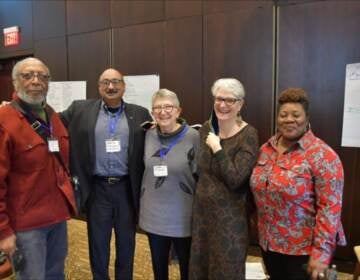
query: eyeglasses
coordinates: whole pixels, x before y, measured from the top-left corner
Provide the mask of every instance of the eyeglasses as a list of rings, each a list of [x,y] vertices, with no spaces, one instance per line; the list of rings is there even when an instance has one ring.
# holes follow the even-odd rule
[[[43,82],[48,82],[50,79],[50,75],[39,72],[25,72],[23,73],[19,73],[19,76],[25,80],[29,81],[34,79],[36,77]]]
[[[228,98],[218,97],[214,97],[214,103],[217,104],[221,104],[223,101],[227,106],[231,106],[235,104],[236,102],[241,100],[242,99],[232,98]]]
[[[152,112],[158,114],[160,114],[162,111],[163,110],[167,113],[171,113],[175,107],[174,105],[165,105],[161,106],[156,106],[152,108]]]
[[[121,79],[115,79],[107,80],[109,79],[105,79],[101,81],[99,81],[99,84],[103,86],[108,87],[112,82],[113,86],[117,86],[125,80]]]

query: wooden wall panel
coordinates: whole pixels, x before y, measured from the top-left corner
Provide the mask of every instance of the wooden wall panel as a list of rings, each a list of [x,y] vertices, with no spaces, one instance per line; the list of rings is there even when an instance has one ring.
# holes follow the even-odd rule
[[[32,54],[33,43],[32,20],[32,1],[16,1],[4,0],[0,2],[0,58],[13,56],[18,55],[22,55],[26,53]],[[7,47],[5,48],[3,44],[4,40],[3,32],[3,28],[10,27],[13,26],[20,26],[20,44],[16,46]]]
[[[35,41],[43,39],[51,38],[56,37],[61,37],[65,36],[66,32],[66,19],[65,14],[66,8],[64,0],[53,1],[45,0],[33,0],[33,21],[34,39]]]
[[[126,75],[160,74],[160,82],[163,75],[164,63],[164,23],[160,22],[161,23],[155,23],[131,26],[123,28],[114,29],[113,44],[113,48],[114,66]]]
[[[90,0],[86,1],[82,0],[73,0],[69,1],[66,1],[67,21],[67,34],[73,34],[106,29],[110,27],[110,1],[96,0]]]
[[[205,120],[203,118],[202,73],[202,16],[167,21],[165,36],[165,73],[164,78],[160,85],[176,92],[180,100],[183,110],[182,116],[190,123],[201,123]]]
[[[266,6],[271,5],[272,7],[273,3],[271,1],[263,0],[255,0],[257,1],[249,0],[240,0],[242,1],[236,0],[214,0],[208,1],[204,0],[203,3],[203,13],[205,14],[220,13],[229,12],[233,12],[237,10],[241,10],[252,9],[255,7],[263,7],[264,4]]]
[[[271,2],[265,3],[260,7],[254,1],[251,7],[246,1],[244,9],[238,9],[232,12],[205,15],[204,20],[204,105],[205,117],[208,117],[213,105],[210,89],[213,82],[217,79],[223,77],[234,77],[240,80],[244,85],[246,92],[246,103],[242,112],[243,118],[258,129],[261,143],[265,142],[272,133],[272,110],[273,106],[272,95],[272,82],[273,74],[272,70],[273,58],[273,10]]]
[[[192,16],[201,15],[202,13],[202,2],[197,0],[165,0],[165,15],[166,19],[177,18],[181,17]]]
[[[120,27],[124,26],[158,21],[163,20],[164,16],[164,0],[140,1],[125,1],[111,0],[111,27]]]
[[[310,113],[312,128],[315,134],[327,142],[340,154],[345,170],[345,182],[343,220],[349,244],[345,249],[339,249],[337,256],[349,259],[353,256],[352,245],[360,243],[360,219],[358,214],[358,206],[360,202],[360,194],[358,188],[360,177],[360,164],[357,158],[359,151],[354,148],[340,148],[342,128],[345,78],[345,68],[348,63],[360,62],[360,37],[353,34],[360,34],[360,3],[356,1],[322,1],[307,4],[279,7],[279,64],[278,73],[279,77],[278,86],[279,92],[288,87],[303,87],[309,94],[311,102]]]
[[[106,69],[110,67],[110,30],[101,31],[77,35],[69,36],[68,41],[68,50],[69,72],[69,80],[78,81],[83,80],[87,80],[87,98],[98,98],[98,79],[101,73]]]
[[[49,67],[52,77],[52,81],[67,81],[67,56],[66,37],[59,37],[45,40],[38,41],[34,43],[34,56],[40,59]]]
[[[0,104],[2,100],[7,100],[5,101],[11,100],[11,96],[14,90],[12,82],[12,78],[11,75],[12,69],[16,62],[11,59],[6,60],[6,59],[0,61]]]

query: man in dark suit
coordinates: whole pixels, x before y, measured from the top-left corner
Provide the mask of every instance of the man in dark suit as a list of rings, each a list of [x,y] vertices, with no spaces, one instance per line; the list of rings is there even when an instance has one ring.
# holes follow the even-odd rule
[[[134,251],[135,247],[135,233],[139,203],[139,194],[144,166],[143,166],[144,132],[140,124],[151,119],[149,113],[145,108],[132,104],[125,103],[122,99],[125,89],[125,85],[122,74],[116,70],[111,68],[104,71],[99,78],[99,92],[102,99],[74,101],[68,109],[60,114],[69,131],[71,150],[71,171],[73,176],[78,183],[81,196],[80,207],[85,213],[87,217],[91,267],[94,279],[109,279],[108,270],[111,234],[113,227],[115,232],[116,246],[115,279],[132,279]]]

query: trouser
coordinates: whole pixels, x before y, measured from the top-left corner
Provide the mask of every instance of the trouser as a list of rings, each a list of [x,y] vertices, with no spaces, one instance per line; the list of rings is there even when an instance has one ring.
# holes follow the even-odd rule
[[[173,244],[177,257],[178,255],[180,270],[181,280],[188,280],[188,275],[189,263],[191,244],[191,237],[180,238],[163,236],[150,233],[147,233],[149,241],[152,259],[152,263],[154,274],[155,280],[168,280],[168,269],[169,255],[171,244]]]
[[[20,232],[16,232],[16,240],[17,250],[15,254],[17,259],[12,261],[18,264],[15,265],[16,271],[16,280],[61,280],[65,279],[64,268],[65,259],[67,254],[67,229],[66,222],[62,222],[56,224],[32,230]],[[23,262],[19,263],[19,258],[23,258]]]
[[[124,279],[128,280],[132,279],[133,269],[133,262],[135,246],[135,235],[136,231],[135,216],[134,210],[132,204],[130,184],[128,176],[123,176],[120,181],[112,182],[95,177],[93,188],[88,206],[88,213],[87,217],[88,229],[90,261],[93,278],[97,280],[104,280],[109,279],[109,275],[108,270],[110,254],[110,245],[112,229],[114,228],[115,236],[116,259],[115,260],[115,279],[119,280]]]
[[[263,259],[267,272],[270,277],[270,280],[310,280],[309,276],[306,271],[306,264],[308,263],[309,257],[308,255],[298,255],[300,256],[282,254],[270,251],[266,251],[262,250],[262,255]]]

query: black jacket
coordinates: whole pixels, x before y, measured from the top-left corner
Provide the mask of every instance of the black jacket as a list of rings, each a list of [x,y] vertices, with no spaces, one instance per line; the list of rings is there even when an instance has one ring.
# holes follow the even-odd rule
[[[80,197],[79,208],[82,214],[86,214],[86,207],[89,196],[92,189],[93,173],[95,161],[95,127],[101,104],[101,99],[95,100],[82,100],[74,101],[67,110],[63,111],[60,115],[63,122],[68,129],[70,140],[70,168],[72,176],[78,178],[79,182]],[[137,218],[139,207],[139,197],[144,166],[143,159],[145,131],[139,126],[145,121],[151,120],[151,117],[147,109],[137,105],[125,103],[124,111],[128,120],[129,132],[128,165],[132,194],[132,199]]]

